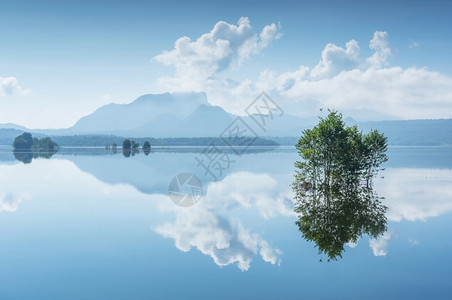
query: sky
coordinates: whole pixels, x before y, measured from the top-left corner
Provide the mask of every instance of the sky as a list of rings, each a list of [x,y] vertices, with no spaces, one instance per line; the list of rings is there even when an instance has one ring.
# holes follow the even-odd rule
[[[81,117],[108,103],[130,103],[142,94],[170,92],[205,92],[210,103],[239,115],[260,92],[265,91],[286,111],[299,116],[312,116],[321,108],[336,109],[358,120],[452,118],[452,61],[450,57],[452,45],[452,1],[233,1],[221,2],[205,1],[6,1],[0,0],[0,123],[10,122],[33,128],[69,128]]]

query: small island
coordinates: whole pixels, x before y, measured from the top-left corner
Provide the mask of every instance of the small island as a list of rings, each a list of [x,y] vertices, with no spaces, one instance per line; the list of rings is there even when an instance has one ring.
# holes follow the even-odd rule
[[[122,150],[124,157],[129,157],[139,153],[140,143],[133,141],[135,140],[125,139],[122,144]],[[146,140],[141,148],[146,156],[150,155],[151,149],[151,144],[147,141]],[[110,150],[110,148],[115,155],[117,150],[117,145],[118,144],[114,143],[110,146],[111,145],[106,145],[105,148],[106,150]]]
[[[32,159],[40,157],[49,158],[55,154],[60,148],[58,144],[52,141],[49,137],[45,137],[40,139],[33,137],[31,133],[26,132],[16,137],[13,143],[14,150],[13,151],[15,158],[25,163],[31,163]]]

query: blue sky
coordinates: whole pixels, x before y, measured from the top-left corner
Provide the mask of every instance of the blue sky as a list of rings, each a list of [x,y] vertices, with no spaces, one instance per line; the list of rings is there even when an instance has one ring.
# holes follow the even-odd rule
[[[12,122],[35,128],[68,127],[81,117],[110,102],[127,103],[143,94],[170,91],[206,91],[210,102],[237,114],[262,90],[267,91],[287,109],[301,116],[314,113],[318,107],[336,108],[355,117],[405,119],[451,117],[452,89],[450,50],[452,45],[451,1],[297,1],[229,1],[225,2],[177,1],[154,2],[148,1],[0,1],[0,123]],[[227,22],[235,36],[226,40],[229,44],[240,43],[238,48],[195,44],[197,39],[213,30],[219,21]],[[175,42],[184,36],[191,38],[186,46],[196,53],[195,57],[175,51]],[[272,35],[262,39],[261,34],[267,25]],[[218,36],[227,36],[224,29],[219,28]],[[369,60],[376,52],[379,56],[377,62]],[[212,52],[219,56],[217,60],[211,58]],[[205,38],[218,40],[215,34]],[[368,48],[373,38],[375,48]],[[243,31],[238,30],[241,21]],[[380,98],[387,99],[379,104]],[[322,63],[322,50],[325,56]]]

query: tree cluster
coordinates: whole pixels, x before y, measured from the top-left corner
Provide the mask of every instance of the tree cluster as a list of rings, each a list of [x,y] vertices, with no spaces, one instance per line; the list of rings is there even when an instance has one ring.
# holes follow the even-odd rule
[[[26,132],[16,137],[13,143],[15,158],[25,163],[30,163],[33,158],[41,157],[45,158],[49,158],[56,153],[59,149],[59,145],[51,140],[48,136],[40,139],[32,137],[31,133]]]
[[[31,133],[26,132],[16,137],[13,143],[14,150],[20,150],[42,152],[53,152],[59,150],[59,145],[51,140],[48,136],[41,139],[35,138],[32,137]]]
[[[333,111],[325,118],[320,118],[319,124],[312,129],[305,130],[296,147],[302,160],[295,163],[297,169],[293,186],[295,194],[295,211],[299,216],[297,224],[305,239],[315,242],[320,252],[326,254],[329,260],[340,258],[346,243],[356,242],[363,234],[367,234],[375,238],[386,231],[386,219],[385,214],[386,208],[381,202],[377,194],[373,189],[373,179],[381,169],[380,165],[388,160],[385,153],[387,149],[387,138],[376,130],[363,134],[356,126],[346,127],[341,114]]]

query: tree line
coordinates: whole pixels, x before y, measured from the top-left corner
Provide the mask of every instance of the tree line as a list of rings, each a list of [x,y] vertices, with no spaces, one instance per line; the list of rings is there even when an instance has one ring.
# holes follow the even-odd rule
[[[31,133],[26,132],[14,138],[13,147],[13,152],[16,159],[21,161],[24,163],[31,163],[32,159],[40,157],[45,158],[49,158],[55,154],[60,148],[58,144],[53,141],[48,137],[45,137],[40,139],[33,137]]]

